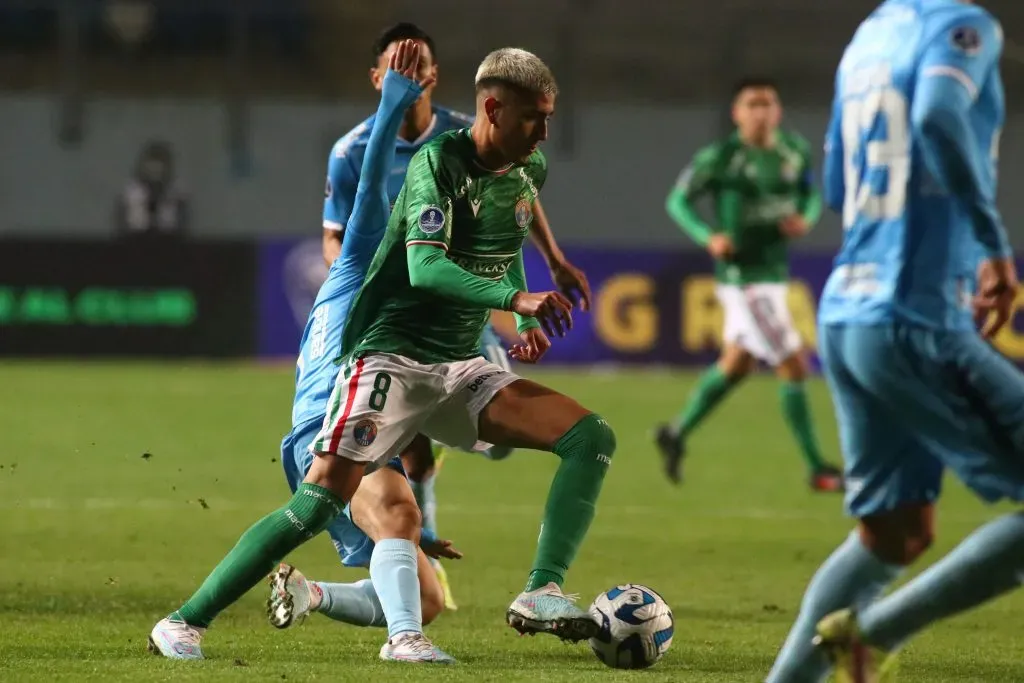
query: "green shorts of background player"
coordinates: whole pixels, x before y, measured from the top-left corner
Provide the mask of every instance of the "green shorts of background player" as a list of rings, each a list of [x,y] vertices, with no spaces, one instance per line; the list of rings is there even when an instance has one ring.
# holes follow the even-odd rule
[[[688,436],[761,361],[774,368],[780,382],[781,410],[807,465],[811,488],[820,491],[842,491],[841,471],[822,459],[805,390],[808,367],[807,357],[787,306],[788,242],[806,234],[821,215],[821,198],[813,183],[813,169],[807,142],[798,135],[780,130],[781,106],[776,85],[767,78],[745,78],[737,84],[731,110],[736,129],[730,136],[699,151],[680,177],[667,200],[667,212],[686,234],[707,250],[715,261],[716,293],[725,313],[724,348],[717,363],[704,372],[675,424],[658,426],[656,436],[667,477],[678,484]],[[712,202],[714,220],[710,224],[701,219],[695,204],[705,196]]]

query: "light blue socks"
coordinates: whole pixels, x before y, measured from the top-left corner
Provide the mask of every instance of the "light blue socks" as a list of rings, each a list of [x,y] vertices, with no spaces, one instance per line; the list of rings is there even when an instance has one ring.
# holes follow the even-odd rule
[[[353,583],[333,583],[315,582],[322,593],[322,600],[316,611],[335,620],[358,626],[383,627],[387,625],[382,607],[371,580],[366,579]]]
[[[900,573],[900,567],[884,563],[862,544],[858,532],[854,530],[847,539],[821,566],[812,579],[805,593],[799,614],[765,683],[820,683],[828,673],[829,665],[825,656],[812,645],[817,623],[829,613],[848,607],[858,608],[875,599]]]
[[[861,611],[858,620],[862,635],[866,641],[888,650],[896,649],[910,637],[931,623],[975,607],[1019,586],[1024,572],[1024,513],[1014,513],[999,518],[980,528],[944,557],[903,587]]]
[[[387,624],[390,639],[403,632],[422,632],[422,618],[420,588],[417,570],[417,547],[411,540],[393,538],[382,540],[375,545],[370,562],[370,576],[377,593]]]

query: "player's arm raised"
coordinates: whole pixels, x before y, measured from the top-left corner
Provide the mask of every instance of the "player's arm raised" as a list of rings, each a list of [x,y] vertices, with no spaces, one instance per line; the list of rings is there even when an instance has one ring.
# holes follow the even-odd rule
[[[571,326],[572,303],[559,292],[530,293],[516,289],[505,280],[497,281],[481,278],[466,271],[447,258],[452,226],[453,187],[437,164],[436,151],[429,146],[416,154],[411,161],[407,173],[402,210],[406,212],[407,232],[406,238],[408,274],[411,285],[462,303],[483,308],[510,311],[535,318],[550,332],[562,337]]]
[[[700,197],[713,189],[714,177],[714,169],[718,156],[716,146],[711,146],[700,151],[681,174],[666,200],[666,211],[684,233],[711,253],[715,259],[727,257],[732,252],[732,246],[727,236],[718,232],[702,219],[694,204]]]
[[[433,76],[420,82],[416,81],[420,60],[420,45],[410,39],[401,42],[392,54],[382,85],[381,98],[373,128],[366,145],[354,203],[348,222],[341,254],[344,259],[355,258],[355,263],[360,265],[364,275],[386,229],[390,212],[390,201],[386,189],[386,180],[394,165],[396,139],[405,111],[433,82]]]
[[[353,162],[349,154],[346,141],[342,139],[331,151],[328,162],[323,219],[322,247],[324,259],[328,267],[340,256],[345,227],[353,207],[359,176],[358,169],[354,167]]]

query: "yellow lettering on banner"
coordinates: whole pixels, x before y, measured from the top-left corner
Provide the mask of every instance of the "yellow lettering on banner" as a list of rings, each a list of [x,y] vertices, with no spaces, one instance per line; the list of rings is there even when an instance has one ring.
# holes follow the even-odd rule
[[[683,280],[680,300],[682,308],[680,318],[681,325],[680,336],[683,349],[689,352],[696,352],[710,348],[720,348],[722,344],[722,335],[724,323],[724,313],[715,294],[715,278],[707,276],[697,276]]]
[[[658,323],[658,312],[653,302],[654,282],[649,276],[632,273],[623,273],[610,278],[595,295],[595,330],[603,342],[616,351],[625,352],[645,352],[653,348],[657,341]]]
[[[1020,360],[1024,359],[1024,335],[1013,328],[1012,324],[1017,314],[1024,305],[1024,289],[1017,293],[1014,303],[1010,321],[994,338],[994,343],[997,349],[1008,357],[1015,360]]]

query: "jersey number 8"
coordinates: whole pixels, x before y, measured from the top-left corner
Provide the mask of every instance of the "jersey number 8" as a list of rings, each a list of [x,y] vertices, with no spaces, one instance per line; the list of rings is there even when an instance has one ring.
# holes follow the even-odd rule
[[[392,378],[387,372],[378,372],[374,379],[373,386],[373,390],[370,394],[369,401],[369,407],[373,410],[379,412],[383,410],[386,404],[389,390],[391,385]]]
[[[883,88],[868,93],[862,97],[844,102],[842,109],[842,141],[844,153],[844,176],[845,194],[843,216],[844,228],[851,229],[859,215],[873,221],[898,219],[904,213],[910,169],[910,138],[908,134],[908,106],[906,98],[894,88]],[[886,174],[884,189],[878,192],[868,178],[873,170],[883,170]]]

